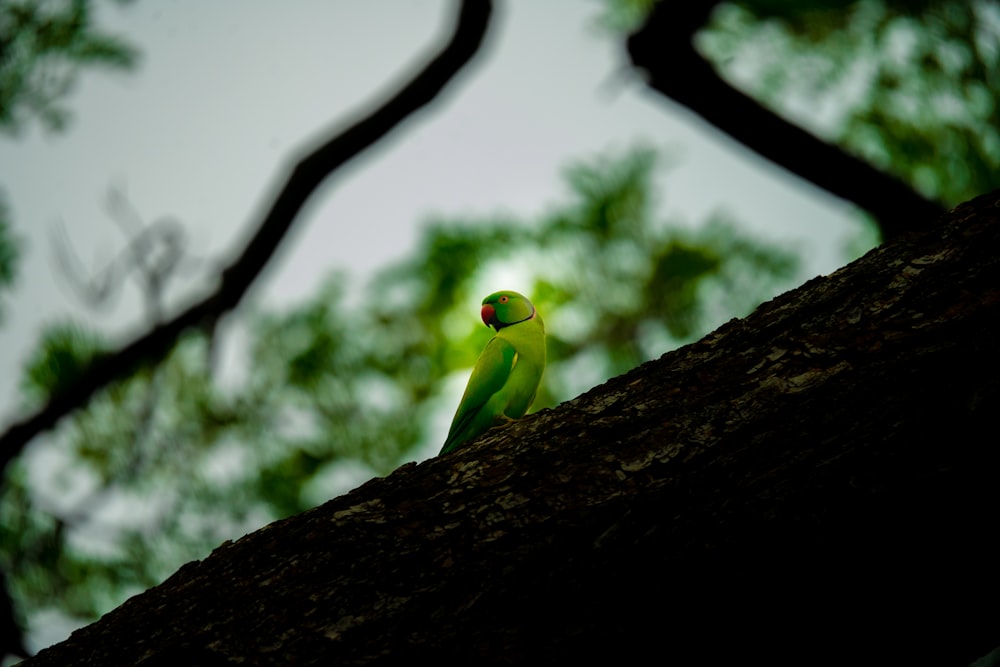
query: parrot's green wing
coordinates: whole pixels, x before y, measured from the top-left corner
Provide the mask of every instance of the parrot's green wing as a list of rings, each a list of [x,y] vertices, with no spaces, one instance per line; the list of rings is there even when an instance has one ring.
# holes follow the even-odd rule
[[[504,387],[517,361],[517,352],[510,342],[498,336],[492,339],[480,354],[452,423],[449,433],[441,453],[447,453],[459,445],[487,430],[499,415],[490,410],[488,404],[491,398]]]

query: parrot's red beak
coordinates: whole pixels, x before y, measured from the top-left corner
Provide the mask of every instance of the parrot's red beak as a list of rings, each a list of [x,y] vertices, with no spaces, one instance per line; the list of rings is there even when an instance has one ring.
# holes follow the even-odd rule
[[[494,322],[496,314],[493,306],[489,304],[482,305],[481,316],[483,321],[486,326],[491,326]]]

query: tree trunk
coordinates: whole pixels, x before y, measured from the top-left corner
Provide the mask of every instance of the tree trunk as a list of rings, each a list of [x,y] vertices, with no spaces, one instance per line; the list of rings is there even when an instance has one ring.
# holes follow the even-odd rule
[[[1000,394],[1000,191],[960,206],[927,233],[906,235],[827,277],[817,278],[708,335],[562,405],[487,434],[475,445],[418,465],[411,464],[303,514],[279,521],[221,548],[24,664],[28,665],[296,665],[597,663],[724,664],[966,664],[1000,644],[1000,563],[993,542],[1000,517],[996,485],[1000,452],[995,420]]]

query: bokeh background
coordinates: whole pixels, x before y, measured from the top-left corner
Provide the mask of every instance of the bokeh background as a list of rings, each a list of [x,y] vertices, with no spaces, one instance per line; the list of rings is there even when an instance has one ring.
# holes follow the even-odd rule
[[[404,462],[436,455],[477,353],[490,335],[477,316],[482,296],[502,288],[529,294],[548,324],[550,363],[535,409],[550,407],[688,341],[810,277],[830,272],[878,243],[878,229],[864,213],[765,161],[646,86],[629,64],[624,41],[653,3],[622,0],[514,0],[500,4],[484,49],[435,104],[319,188],[246,302],[211,331],[190,332],[156,367],[138,369],[31,443],[6,471],[0,498],[0,564],[6,596],[2,648],[38,651],[227,540],[325,501]],[[441,1],[249,0],[240,3],[0,0],[0,413],[7,424],[70,384],[96,353],[113,350],[213,287],[298,157],[322,137],[360,117],[418,67],[449,31],[455,5]],[[992,188],[1000,155],[996,110],[1000,9],[995,2],[749,1],[721,3],[697,36],[698,49],[731,83],[794,122],[904,180],[915,190],[948,206]]]

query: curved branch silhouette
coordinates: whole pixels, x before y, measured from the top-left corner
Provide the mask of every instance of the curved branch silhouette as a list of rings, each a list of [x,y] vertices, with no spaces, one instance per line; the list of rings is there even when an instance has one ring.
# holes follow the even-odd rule
[[[793,124],[727,83],[693,46],[692,39],[697,30],[705,25],[719,0],[706,0],[692,3],[658,3],[643,27],[627,39],[627,50],[634,66],[646,72],[648,86],[698,115],[705,121],[766,159],[814,185],[863,209],[872,215],[886,240],[906,232],[926,228],[947,210],[942,204],[928,199],[894,176]]]
[[[396,93],[372,112],[325,142],[298,161],[252,237],[238,257],[222,271],[219,283],[214,291],[170,320],[153,328],[114,353],[98,358],[73,386],[51,397],[43,408],[13,424],[0,437],[0,473],[32,438],[51,427],[69,412],[82,406],[100,389],[125,376],[136,366],[160,360],[184,331],[193,328],[211,328],[224,314],[237,306],[285,236],[305,202],[324,179],[387,135],[411,115],[432,101],[479,50],[488,27],[492,8],[491,0],[462,0],[453,31],[445,46]]]

